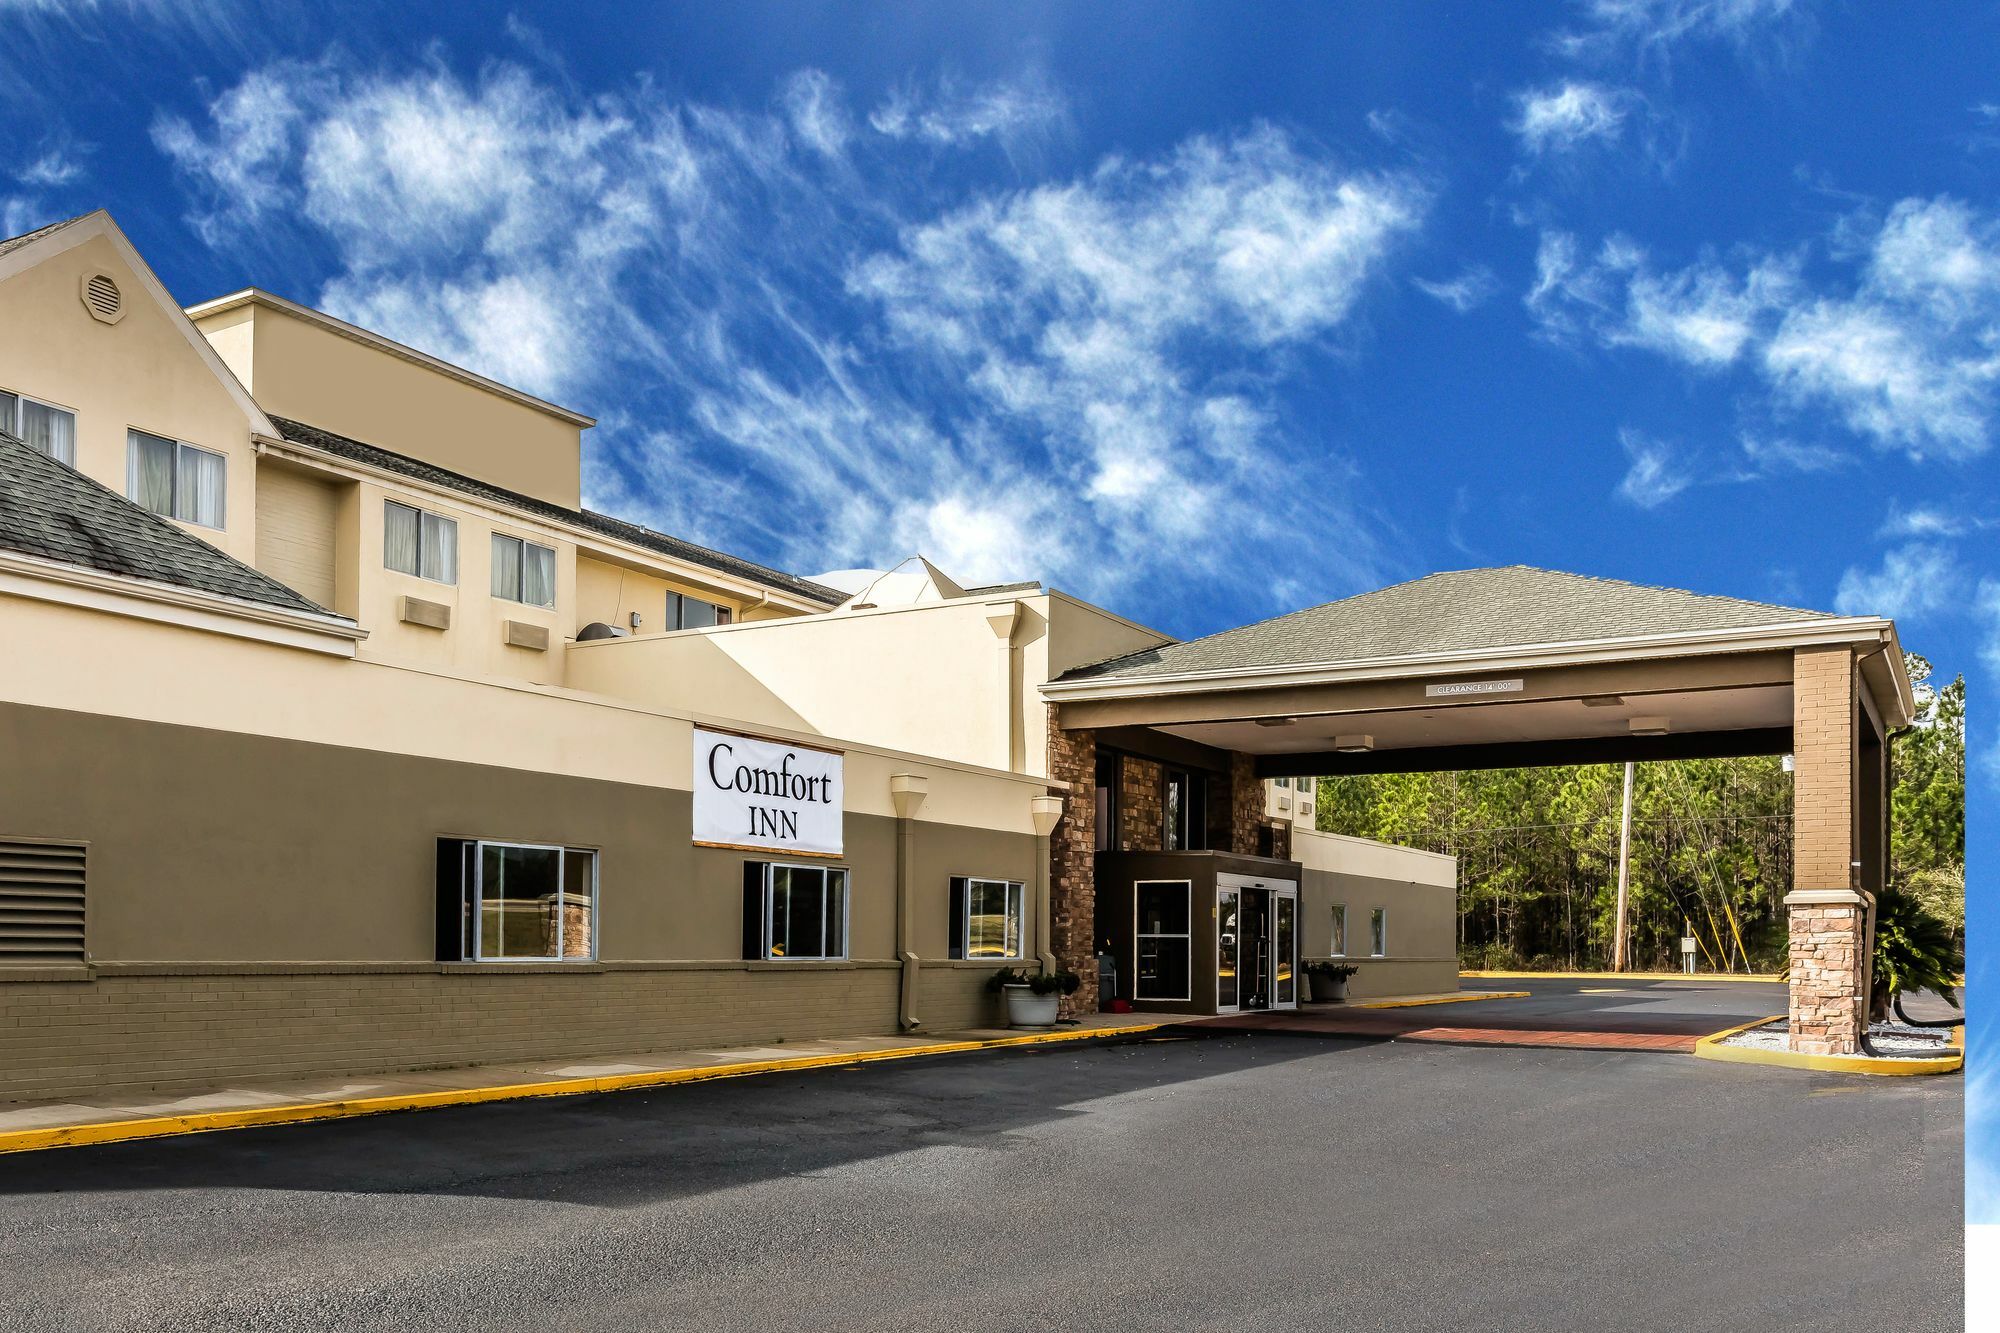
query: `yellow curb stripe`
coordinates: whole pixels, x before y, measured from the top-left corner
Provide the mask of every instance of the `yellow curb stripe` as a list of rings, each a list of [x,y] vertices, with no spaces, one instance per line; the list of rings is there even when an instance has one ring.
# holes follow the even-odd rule
[[[253,1127],[301,1123],[449,1106],[651,1088],[745,1076],[993,1049],[1135,1035],[1156,1031],[1169,1024],[1154,1023],[935,1043],[881,1050],[806,1056],[604,1076],[402,1094],[0,1132],[0,1154],[138,1140]]]
[[[1531,992],[1519,991],[1504,992],[1485,992],[1461,995],[1416,998],[1410,999],[1351,1003],[1348,1008],[1371,1009],[1386,1009],[1459,1003],[1488,1000],[1531,997]]]
[[[1693,982],[1699,981],[1783,983],[1784,978],[1776,974],[1733,974],[1662,972],[1546,972],[1483,970],[1459,972],[1462,978],[1531,979],[1671,981]]]
[[[1958,1072],[1963,1066],[1963,1052],[1935,1058],[1896,1058],[1859,1055],[1818,1055],[1723,1045],[1729,1038],[1787,1017],[1776,1015],[1736,1026],[1699,1039],[1692,1053],[1698,1058],[1727,1062],[1821,1071],[1881,1076],[1931,1075]]]

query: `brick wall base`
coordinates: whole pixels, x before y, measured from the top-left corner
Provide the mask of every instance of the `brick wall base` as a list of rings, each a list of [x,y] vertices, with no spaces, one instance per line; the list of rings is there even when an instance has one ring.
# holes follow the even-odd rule
[[[1789,1025],[1792,1050],[1807,1054],[1857,1054],[1866,1022],[1871,913],[1864,901],[1820,901],[1830,895],[1807,892],[1793,894],[1786,900],[1790,909],[1790,982]]]

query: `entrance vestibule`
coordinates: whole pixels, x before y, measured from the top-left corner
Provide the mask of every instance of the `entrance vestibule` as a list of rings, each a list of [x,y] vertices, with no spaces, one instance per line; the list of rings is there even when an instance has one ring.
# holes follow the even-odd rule
[[[1298,1001],[1298,892],[1302,874],[1297,862],[1219,852],[1102,853],[1097,859],[1097,932],[1100,950],[1115,958],[1120,997],[1139,1009],[1208,1014],[1294,1008]]]

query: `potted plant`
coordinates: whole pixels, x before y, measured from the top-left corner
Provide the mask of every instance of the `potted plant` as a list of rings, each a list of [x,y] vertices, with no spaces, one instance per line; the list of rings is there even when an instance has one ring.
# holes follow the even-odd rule
[[[1347,982],[1359,969],[1354,965],[1321,960],[1308,963],[1305,970],[1309,979],[1313,1003],[1345,1002]]]
[[[1008,1025],[1018,1028],[1052,1027],[1057,1023],[1060,999],[1074,993],[1081,985],[1081,976],[1065,969],[1031,974],[1009,966],[994,972],[986,987],[1002,995],[1005,1001]]]

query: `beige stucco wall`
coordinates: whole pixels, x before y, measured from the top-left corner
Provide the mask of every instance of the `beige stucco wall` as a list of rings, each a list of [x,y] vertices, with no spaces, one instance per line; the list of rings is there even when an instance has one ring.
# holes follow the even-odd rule
[[[573,421],[262,303],[204,314],[196,321],[267,412],[299,420],[531,496],[572,508],[579,504],[581,428]]]
[[[1293,834],[1293,855],[1304,867],[1300,895],[1300,957],[1306,961],[1331,957],[1334,905],[1347,906],[1347,949],[1341,960],[1359,967],[1348,988],[1352,998],[1435,993],[1457,989],[1456,918],[1456,863],[1453,857],[1345,836],[1298,830]],[[1370,955],[1370,914],[1376,907],[1387,908],[1386,955]]]
[[[1031,773],[1046,773],[1046,710],[1038,691],[1052,670],[1159,642],[1161,637],[1056,594],[975,598],[917,607],[841,613],[572,646],[566,680],[575,688],[678,707],[697,707],[819,734],[863,738],[871,743]]]
[[[729,608],[737,620],[742,620],[748,603],[733,594],[684,579],[672,579],[632,564],[622,564],[579,556],[576,569],[576,605],[570,620],[577,631],[596,621],[630,632],[629,615],[637,611],[643,618],[637,634],[663,633],[667,593],[676,592]]]
[[[333,657],[0,593],[0,641],[36,643],[37,652],[0,654],[0,702],[128,718],[683,791],[692,789],[692,728],[699,721],[741,728],[744,723],[710,713],[678,712],[551,687],[470,680],[406,665]],[[897,774],[923,775],[931,784],[921,819],[1015,833],[1031,832],[1028,799],[1044,789],[1037,780],[845,742],[848,809],[856,814],[893,815],[888,779]]]
[[[218,452],[226,457],[225,527],[220,531],[184,523],[185,529],[248,563],[255,558],[255,471],[250,417],[187,336],[177,313],[151,299],[108,235],[96,235],[0,281],[0,387],[76,412],[78,469],[121,495],[127,493],[128,430],[135,428]],[[117,324],[104,324],[90,316],[80,300],[80,282],[89,272],[107,273],[123,292],[125,314]]]

